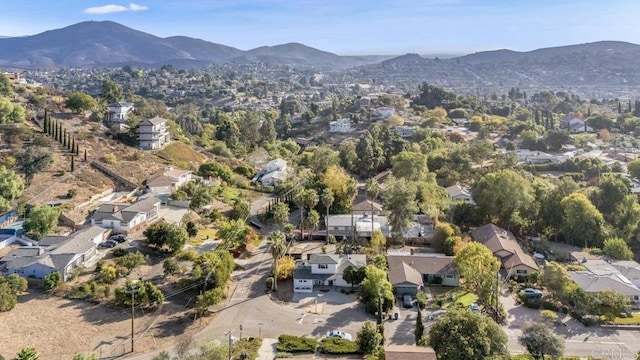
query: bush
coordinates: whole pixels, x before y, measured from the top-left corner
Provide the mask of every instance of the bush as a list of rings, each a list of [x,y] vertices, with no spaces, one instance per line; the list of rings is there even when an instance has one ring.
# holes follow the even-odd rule
[[[198,258],[198,254],[196,250],[192,249],[188,249],[184,250],[179,250],[175,255],[176,259],[182,261],[194,261]]]
[[[546,321],[551,322],[556,322],[558,318],[558,316],[555,311],[549,310],[542,310],[541,313],[542,318]]]
[[[272,290],[274,285],[274,278],[272,277],[268,277],[266,280],[266,287],[268,291]]]
[[[276,346],[277,351],[282,352],[296,353],[299,352],[315,352],[318,343],[316,339],[304,337],[299,337],[285,334],[278,337],[278,343]]]
[[[102,158],[101,160],[106,163],[109,164],[113,165],[117,163],[117,159],[116,155],[112,154],[105,154]]]
[[[126,249],[122,248],[116,248],[115,250],[114,248],[113,255],[115,257],[121,257],[126,255],[129,253]]]
[[[250,179],[254,176],[255,172],[255,170],[249,165],[245,163],[243,163],[239,165],[234,169],[234,172],[238,174],[246,177]]]
[[[427,299],[426,294],[422,292],[418,292],[416,297],[416,301],[420,309],[424,309],[425,308],[427,303]]]
[[[320,343],[320,351],[324,353],[331,354],[354,354],[359,352],[358,344],[356,342],[339,338],[334,337],[323,339]]]
[[[44,277],[43,286],[43,290],[47,292],[53,290],[58,287],[62,279],[61,274],[58,272],[54,272]]]
[[[67,192],[66,197],[69,198],[74,198],[77,194],[77,190],[75,189],[71,189]]]
[[[284,352],[279,352],[276,354],[276,358],[292,358],[293,356],[293,354],[292,353]]]
[[[326,240],[327,244],[336,244],[337,242],[335,235],[329,234]]]

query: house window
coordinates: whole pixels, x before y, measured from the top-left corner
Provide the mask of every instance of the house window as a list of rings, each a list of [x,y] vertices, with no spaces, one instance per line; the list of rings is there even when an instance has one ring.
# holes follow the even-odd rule
[[[638,301],[640,299],[638,295],[635,295],[633,298],[633,300]]]
[[[452,274],[446,274],[446,278],[449,279],[453,279],[454,277],[454,275]]]
[[[318,269],[328,269],[328,265],[326,264],[318,264]]]
[[[516,274],[527,274],[527,270],[516,270]]]

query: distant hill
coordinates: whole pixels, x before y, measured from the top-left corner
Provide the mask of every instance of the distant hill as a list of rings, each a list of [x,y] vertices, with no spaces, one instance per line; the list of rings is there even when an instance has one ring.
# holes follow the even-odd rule
[[[33,36],[0,38],[0,65],[21,68],[48,68],[82,66],[107,66],[125,64],[147,65],[164,64],[187,64],[200,66],[212,63],[231,62],[239,63],[256,62],[324,67],[336,69],[375,63],[389,57],[340,56],[296,43],[261,47],[247,51],[198,39],[182,36],[162,38],[110,21],[87,21],[59,29],[47,31]]]

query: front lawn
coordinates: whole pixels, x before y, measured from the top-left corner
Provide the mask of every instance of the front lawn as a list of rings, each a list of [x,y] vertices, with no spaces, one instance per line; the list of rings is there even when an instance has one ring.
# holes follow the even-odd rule
[[[455,305],[461,306],[466,308],[473,303],[477,301],[478,297],[474,294],[462,289],[453,289],[437,295],[434,294],[435,305],[439,305],[443,308],[448,308]]]
[[[632,316],[623,318],[617,317],[614,319],[612,323],[618,325],[636,325],[640,324],[640,313],[632,313]]]
[[[205,228],[203,229],[198,229],[198,232],[195,237],[191,238],[189,241],[190,244],[195,245],[199,245],[203,242],[208,239],[215,239],[216,237],[216,230],[211,228]]]

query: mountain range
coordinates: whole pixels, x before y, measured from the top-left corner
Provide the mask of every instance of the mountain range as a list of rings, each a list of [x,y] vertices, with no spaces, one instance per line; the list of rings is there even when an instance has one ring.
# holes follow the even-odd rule
[[[21,37],[0,37],[0,66],[21,69],[47,69],[63,67],[156,66],[167,64],[183,67],[198,67],[216,63],[262,63],[312,67],[321,70],[343,70],[356,68],[350,72],[360,78],[407,82],[428,81],[442,84],[479,85],[483,87],[503,86],[577,86],[610,85],[619,86],[640,85],[640,46],[626,42],[606,41],[541,49],[525,52],[506,50],[487,51],[449,58],[426,58],[414,53],[398,56],[341,56],[296,43],[260,47],[246,51],[213,42],[182,36],[162,38],[110,21],[88,21],[34,35]]]

